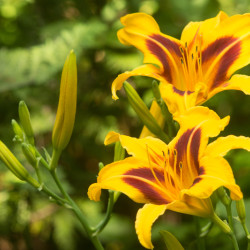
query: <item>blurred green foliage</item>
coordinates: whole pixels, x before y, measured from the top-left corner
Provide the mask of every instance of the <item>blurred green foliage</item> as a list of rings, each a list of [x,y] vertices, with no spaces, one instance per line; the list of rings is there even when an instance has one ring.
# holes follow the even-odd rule
[[[11,140],[13,136],[10,122],[12,118],[17,119],[18,102],[23,99],[29,107],[38,147],[51,150],[51,134],[57,105],[61,70],[65,59],[70,50],[74,48],[78,61],[78,98],[75,128],[69,145],[63,154],[60,163],[60,175],[69,191],[86,213],[93,224],[97,223],[102,217],[105,210],[106,196],[103,195],[104,204],[91,202],[87,197],[87,187],[95,181],[98,170],[98,162],[102,161],[106,164],[112,161],[113,153],[113,146],[105,148],[102,141],[109,130],[120,131],[126,135],[139,136],[142,125],[129,106],[124,94],[120,91],[121,98],[115,103],[111,97],[110,86],[117,74],[141,64],[143,56],[137,50],[120,44],[115,34],[121,26],[119,18],[125,14],[139,11],[154,15],[163,32],[179,38],[183,28],[189,21],[202,20],[215,16],[220,9],[231,15],[250,11],[250,0],[136,0],[132,1],[114,0],[0,0],[0,111],[1,115],[0,130],[0,138],[13,150],[20,160],[24,161],[22,154]],[[82,236],[82,230],[78,222],[70,212],[50,202],[37,191],[19,181],[0,164],[0,250],[21,249],[55,249],[62,250],[93,249],[91,243]],[[134,203],[125,196],[121,196],[115,206],[113,216],[110,223],[100,236],[107,250],[143,249],[138,242],[134,228],[135,215],[140,205]],[[236,91],[219,94],[207,102],[208,106],[216,111],[221,116],[231,115],[231,123],[223,133],[250,136],[250,98]],[[195,249],[195,228],[192,223],[192,217],[171,212],[167,212],[156,224],[153,229],[153,241],[157,249],[164,249],[164,244],[159,235],[159,230],[167,230],[174,234],[186,249]],[[244,193],[246,199],[247,223],[250,228],[250,191],[249,174],[250,160],[248,153],[238,150],[228,154],[228,159],[232,165],[237,181]],[[218,228],[213,228],[206,238],[208,249],[230,249],[231,245],[227,237],[221,234]],[[151,80],[141,77],[133,79],[139,92],[148,105],[152,101]],[[239,225],[237,230],[242,250],[246,245],[243,232]],[[219,213],[226,215],[222,206],[218,206]],[[249,66],[242,70],[250,76]],[[24,162],[28,170],[33,170]],[[206,223],[205,219],[201,221],[202,225]]]

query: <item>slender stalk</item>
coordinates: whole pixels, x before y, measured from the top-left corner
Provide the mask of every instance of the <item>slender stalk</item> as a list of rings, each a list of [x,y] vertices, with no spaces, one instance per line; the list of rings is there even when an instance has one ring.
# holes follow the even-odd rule
[[[33,147],[35,148],[36,155],[40,158],[40,161],[44,167],[45,166],[49,171],[50,167],[49,164],[47,162],[40,153],[37,149],[38,148]]]
[[[233,245],[235,250],[239,250],[238,244],[235,235],[229,226],[229,225],[222,221],[217,215],[217,214],[214,213],[211,217],[212,221],[218,225],[222,231],[230,236],[232,240]]]
[[[97,225],[93,231],[94,231],[93,235],[98,235],[105,227],[109,221],[111,216],[112,211],[115,201],[114,197],[114,193],[113,191],[109,191],[109,198],[106,214],[103,220]]]
[[[64,189],[56,173],[56,169],[54,168],[52,168],[50,172],[54,180],[62,194],[72,207],[72,209],[76,215],[86,232],[88,236],[97,250],[104,250],[104,249],[97,236],[96,234],[95,236],[82,212],[78,206],[71,198]]]
[[[232,215],[231,202],[227,205],[225,205],[227,213],[228,223],[230,227],[234,234],[233,216],[232,218]]]
[[[45,186],[41,186],[41,191],[45,193],[56,200],[59,204],[63,205],[68,204],[67,200],[64,199],[60,197],[46,187]]]

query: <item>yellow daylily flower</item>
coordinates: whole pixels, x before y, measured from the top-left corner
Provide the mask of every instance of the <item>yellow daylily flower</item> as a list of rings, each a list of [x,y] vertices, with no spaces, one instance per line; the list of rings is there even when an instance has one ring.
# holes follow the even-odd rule
[[[168,145],[156,138],[150,137],[138,139],[112,132],[108,134],[105,140],[105,144],[109,144],[119,140],[130,156],[123,160],[111,163],[106,166],[100,171],[96,182],[89,187],[88,195],[91,200],[100,201],[101,189],[109,189],[122,192],[136,202],[146,204],[138,211],[135,225],[140,243],[146,248],[150,249],[154,248],[151,242],[151,228],[154,221],[168,209],[179,212],[204,217],[213,217],[214,213],[210,198],[211,194],[222,185],[230,190],[232,199],[239,200],[243,197],[240,187],[236,183],[230,165],[223,157],[229,150],[236,148],[242,148],[250,151],[250,138],[241,136],[239,137],[234,136],[222,137],[209,144],[208,143],[208,138],[217,136],[229,122],[229,116],[222,119],[214,112],[205,107],[193,107],[176,119],[180,125],[180,129],[177,135]]]
[[[119,75],[114,81],[112,85],[112,89],[113,99],[118,99],[116,92],[122,87],[122,83],[129,77],[139,75],[151,77],[162,82],[161,87],[162,96],[169,107],[170,113],[182,113],[186,109],[204,102],[220,91],[232,89],[241,90],[246,94],[250,94],[250,76],[236,74],[232,76],[234,72],[250,63],[250,14],[236,15],[229,17],[222,11],[216,17],[199,22],[191,22],[185,27],[179,40],[162,33],[157,23],[154,18],[144,13],[137,13],[126,15],[120,19],[124,27],[118,31],[118,37],[121,43],[134,46],[143,52],[145,64],[133,70]]]

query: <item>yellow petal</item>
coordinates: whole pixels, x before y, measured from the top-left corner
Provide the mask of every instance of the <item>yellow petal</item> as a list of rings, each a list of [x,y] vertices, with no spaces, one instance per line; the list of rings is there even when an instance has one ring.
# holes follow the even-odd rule
[[[201,127],[204,131],[206,137],[214,137],[218,135],[227,125],[229,121],[230,117],[228,116],[222,119],[213,111],[206,107],[198,106],[199,107],[195,107],[191,108],[186,112],[178,117],[175,117],[175,120],[179,123],[182,130],[186,130],[189,128],[197,127]]]
[[[152,65],[147,64],[139,67],[131,71],[128,71],[121,74],[113,81],[111,89],[112,91],[112,98],[115,100],[119,99],[116,93],[116,92],[122,88],[123,84],[123,82],[127,80],[129,77],[134,76],[146,76],[151,77],[157,79],[161,81],[163,79],[160,75],[160,70],[156,67]]]
[[[226,137],[221,137],[216,140],[208,145],[205,153],[206,155],[217,156],[223,156],[227,154],[227,152],[233,149],[244,149],[250,151],[250,138],[242,136],[237,137],[237,136],[230,135]]]
[[[125,27],[118,31],[118,36],[119,40],[126,45],[132,45],[136,47],[143,52],[144,56],[144,63],[148,63],[158,65],[160,69],[161,74],[165,81],[170,82],[175,85],[179,80],[178,68],[181,67],[181,63],[180,59],[181,55],[180,49],[181,42],[178,40],[166,35],[161,33],[158,25],[154,18],[144,13],[135,13],[133,14],[127,15],[121,19],[121,20]]]
[[[202,217],[209,217],[213,212],[213,208],[210,199],[199,199],[195,197],[190,196],[184,193],[181,193],[180,196],[180,200],[175,201],[167,205],[167,209],[177,212]]]
[[[91,185],[88,190],[88,195],[89,199],[94,201],[98,201],[100,200],[101,192],[101,185],[97,183],[95,183]]]
[[[99,188],[104,189],[109,189],[121,192],[125,194],[129,197],[136,202],[141,203],[168,204],[171,200],[171,195],[168,190],[164,186],[165,181],[163,169],[155,164],[149,168],[147,159],[139,160],[133,157],[129,157],[121,161],[114,162],[102,168],[97,179],[97,183],[100,185],[94,185],[90,190],[90,197],[94,199],[94,200],[98,200],[99,194]]]
[[[195,105],[198,93],[198,92],[181,91],[175,88],[173,85],[169,84],[161,84],[160,87],[161,96],[167,105],[169,110],[173,115],[173,116],[177,116],[184,113],[187,110]]]
[[[250,95],[250,76],[235,74],[237,75],[233,75],[231,79],[227,81],[223,84],[214,89],[208,94],[208,98],[210,98],[216,94],[217,93],[226,90],[239,90],[244,92],[245,94]]]
[[[210,36],[209,38],[211,31],[216,27],[224,20],[228,18],[228,17],[224,12],[220,11],[216,17],[211,18],[204,21],[198,22],[191,22],[188,24],[186,26],[183,30],[181,37],[181,41],[186,42],[190,47],[188,48],[191,49],[193,48],[189,48],[194,45],[194,41],[193,41],[196,37],[197,35],[202,34],[203,40],[206,41],[210,40]]]
[[[104,145],[108,145],[113,143],[119,141],[119,135],[120,137],[119,133],[113,132],[115,131],[110,131],[106,136],[104,141]]]
[[[153,246],[151,240],[151,231],[152,225],[158,217],[164,213],[166,209],[166,205],[162,205],[146,204],[143,208],[139,209],[138,213],[137,213],[135,226],[137,235],[139,240],[142,245],[143,246],[148,249],[153,249]]]
[[[164,162],[163,151],[167,153],[167,146],[164,142],[157,138],[149,137],[144,138],[140,139],[123,135],[120,135],[119,138],[123,148],[127,150],[128,154],[133,156],[143,161],[148,161],[149,154],[152,158],[150,156],[150,159],[154,158],[156,162],[157,161],[162,160],[160,161]]]
[[[231,199],[236,200],[242,199],[243,196],[239,186],[235,184],[235,181],[232,170],[229,164],[224,158],[220,157],[204,156],[200,161],[201,168],[200,169],[200,173],[198,177],[194,181],[193,185],[188,189],[181,191],[184,193],[197,198],[204,199],[210,197],[215,190],[220,187],[224,186],[229,189],[231,193]]]

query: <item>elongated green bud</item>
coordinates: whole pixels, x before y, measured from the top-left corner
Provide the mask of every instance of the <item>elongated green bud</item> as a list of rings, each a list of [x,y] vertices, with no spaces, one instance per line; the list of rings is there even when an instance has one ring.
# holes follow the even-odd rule
[[[227,191],[223,188],[225,187],[219,187],[221,188],[217,189],[217,194],[222,203],[226,206],[230,205],[231,201],[231,200],[226,192]]]
[[[155,99],[157,103],[161,109],[162,114],[165,119],[166,122],[168,135],[172,138],[176,135],[176,131],[177,131],[175,127],[175,123],[173,119],[172,115],[169,111],[167,106],[163,99],[162,99],[159,86],[157,82],[158,81],[153,80],[152,85],[152,89]]]
[[[71,137],[75,119],[76,108],[77,94],[77,76],[76,57],[72,49],[65,62],[62,73],[61,80],[60,89],[60,93],[58,107],[54,126],[52,136],[52,140],[53,148],[58,151],[62,151],[67,145]]]
[[[115,144],[114,157],[114,161],[116,161],[123,160],[125,156],[125,150],[122,146],[120,142],[121,141],[117,141]]]
[[[0,158],[10,171],[12,171],[15,176],[21,180],[25,181],[37,188],[40,186],[38,182],[34,179],[22,165],[11,152],[5,145],[5,144],[0,141]]]
[[[35,150],[31,144],[23,143],[22,144],[22,150],[28,162],[35,168],[37,167],[37,161],[36,154]]]
[[[157,103],[161,101],[162,100],[160,91],[159,86],[157,82],[158,81],[153,80],[152,85],[152,90],[155,98],[157,102]]]
[[[241,200],[237,200],[236,203],[236,207],[237,211],[240,221],[244,223],[245,221],[246,216],[245,207],[244,201],[242,198]]]
[[[13,130],[15,135],[14,140],[18,140],[16,141],[23,142],[24,140],[24,133],[22,129],[18,123],[17,124],[16,120],[12,119],[11,123],[12,125]]]
[[[24,101],[20,101],[19,104],[19,116],[21,124],[23,128],[25,134],[30,144],[34,145],[34,135],[31,123],[29,110],[28,110],[27,106]]]
[[[128,82],[124,82],[123,85],[128,98],[128,100],[132,107],[139,117],[143,123],[150,131],[163,140],[168,143],[170,139],[162,130],[148,109],[146,105],[142,100],[135,90]]]

